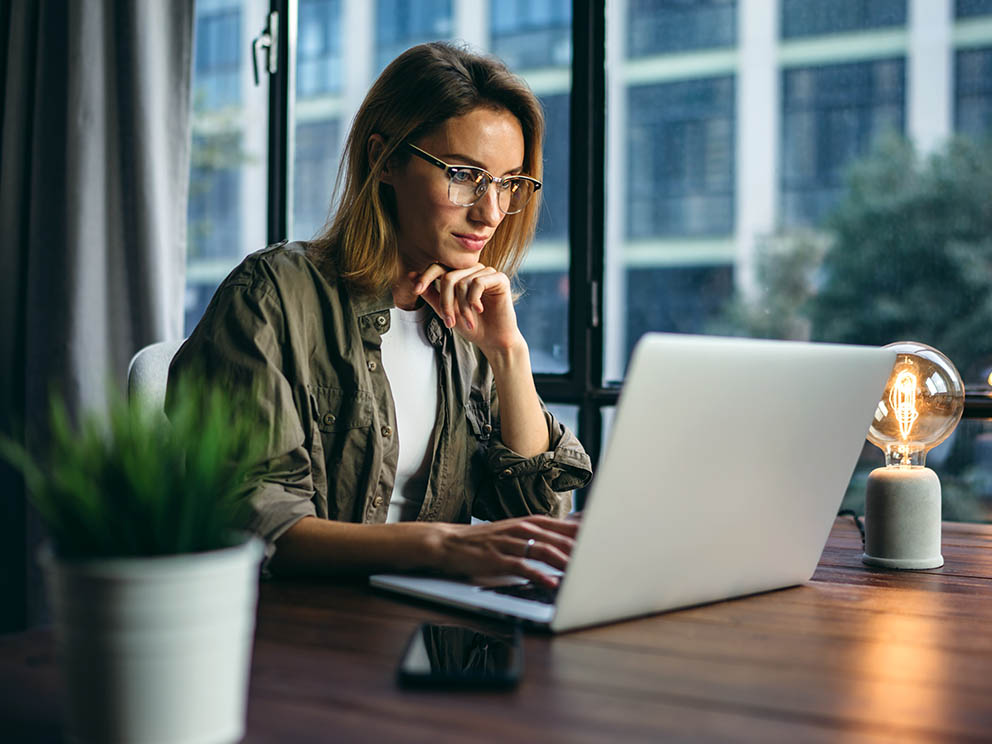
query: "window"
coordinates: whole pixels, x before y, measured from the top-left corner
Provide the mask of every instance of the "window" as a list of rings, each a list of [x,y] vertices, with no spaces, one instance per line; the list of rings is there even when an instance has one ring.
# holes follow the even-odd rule
[[[984,15],[992,15],[992,0],[956,0],[955,5],[955,13],[957,18],[965,18]]]
[[[904,60],[885,60],[786,70],[783,74],[782,168],[782,222],[787,226],[817,224],[835,203],[843,190],[845,169],[854,158],[867,152],[876,137],[886,132],[902,132],[904,125]]]
[[[539,391],[547,404],[567,413],[595,460],[602,444],[602,416],[609,419],[632,347],[645,331],[711,333],[875,343],[911,336],[949,352],[971,385],[982,386],[992,367],[992,313],[985,319],[987,234],[981,205],[953,211],[966,195],[990,193],[981,149],[963,149],[930,174],[923,171],[942,149],[914,154],[908,144],[886,144],[953,125],[974,141],[992,127],[992,42],[991,0],[954,0],[951,39],[922,46],[907,0],[616,0],[299,0],[296,85],[282,94],[288,115],[282,152],[267,152],[269,88],[252,86],[247,50],[269,7],[269,0],[198,0],[195,76],[197,99],[191,192],[187,308],[190,329],[218,283],[241,257],[275,239],[309,239],[328,216],[344,136],[369,84],[385,64],[410,45],[433,39],[465,39],[472,47],[498,55],[527,80],[544,107],[547,127],[541,213],[536,238],[519,275],[518,321],[529,343]],[[956,506],[944,512],[968,518],[982,510],[960,507],[972,495],[987,506],[992,480],[988,426],[964,425],[933,459]],[[920,215],[860,215],[848,178],[869,163],[903,199],[938,184]],[[914,90],[907,62],[954,59],[953,108],[907,114],[907,101],[928,91]],[[907,260],[881,275],[876,266],[896,250]],[[858,500],[859,478],[878,461],[873,452],[855,478],[848,501]],[[855,221],[874,245],[838,231],[838,214],[849,233]],[[267,158],[285,165],[268,184]],[[277,216],[282,198],[291,221]],[[973,395],[968,404],[974,415],[981,396]],[[573,132],[582,152],[570,151]]]
[[[623,359],[625,369],[637,340],[648,331],[703,334],[733,290],[733,269],[731,265],[708,266],[687,265],[674,267],[632,266],[626,269],[626,309],[627,319],[626,346]]]
[[[955,119],[957,131],[977,139],[992,136],[992,48],[960,51],[956,55],[955,77],[956,83],[956,112]]]
[[[185,313],[185,333],[192,332],[219,283],[246,253],[264,246],[266,238],[267,147],[268,133],[268,78],[263,75],[258,88],[253,83],[248,51],[253,34],[246,18],[263,19],[268,5],[260,0],[198,0],[195,9],[195,40],[192,87],[193,111],[187,238],[187,279]]]
[[[633,238],[660,236],[694,236],[727,234],[732,231],[734,218],[734,78],[724,77],[631,87],[628,91],[628,154],[626,172],[628,195],[628,237]]]
[[[905,25],[907,16],[906,0],[831,0],[827,3],[820,0],[782,0],[781,34],[784,39],[856,31]]]
[[[538,229],[538,240],[550,239],[563,240],[567,238],[568,218],[568,200],[569,96],[567,92],[543,96],[541,100],[543,106],[547,131],[551,135],[546,138],[544,149],[544,164],[542,196],[542,207]]]
[[[376,9],[376,58],[377,70],[381,70],[402,51],[416,44],[434,40],[451,38],[452,32],[452,0],[377,0]]]
[[[693,50],[734,46],[736,39],[736,0],[629,0],[628,45],[628,57],[635,57]]]
[[[569,65],[571,58],[571,0],[508,0],[504,2],[493,2],[490,6],[490,15],[492,50],[513,69],[526,69]]]
[[[238,75],[241,63],[240,47],[241,31],[241,13],[239,8],[235,7],[196,15],[195,77],[193,106],[199,110],[210,110],[237,105],[240,101],[240,90]]]
[[[316,234],[324,224],[328,215],[334,185],[338,170],[339,151],[337,145],[340,138],[340,122],[336,119],[297,123],[296,127],[294,165],[294,203],[293,222],[296,235],[310,237]]]
[[[342,83],[342,68],[340,30],[341,0],[301,0],[299,7],[296,94],[299,99],[339,90]]]

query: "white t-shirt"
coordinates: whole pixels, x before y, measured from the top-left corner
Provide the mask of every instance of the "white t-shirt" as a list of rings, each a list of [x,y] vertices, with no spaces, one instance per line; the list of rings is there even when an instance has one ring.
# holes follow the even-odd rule
[[[433,434],[436,422],[439,394],[439,373],[436,353],[426,337],[423,327],[431,309],[425,305],[418,309],[410,311],[394,308],[390,310],[391,317],[390,330],[382,335],[381,354],[383,369],[389,381],[395,405],[397,442],[399,447],[396,477],[386,522],[410,521],[416,519],[424,500],[433,449]]]

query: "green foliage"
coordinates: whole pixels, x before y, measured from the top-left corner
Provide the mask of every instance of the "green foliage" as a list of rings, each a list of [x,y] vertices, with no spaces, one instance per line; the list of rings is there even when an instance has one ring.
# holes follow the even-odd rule
[[[0,455],[22,471],[29,494],[49,530],[59,555],[67,559],[181,554],[230,547],[236,531],[246,527],[245,497],[258,478],[251,473],[260,450],[243,416],[234,416],[235,407],[226,394],[186,382],[179,387],[178,402],[167,421],[160,413],[131,408],[122,396],[114,394],[106,419],[90,414],[74,427],[61,400],[54,397],[51,406],[51,447],[46,457],[38,460],[13,440],[0,440]]]
[[[830,245],[830,236],[811,230],[797,230],[762,239],[757,245],[755,251],[755,289],[749,293],[737,292],[724,309],[723,316],[709,326],[708,331],[720,335],[743,335],[748,337],[793,340],[808,340],[810,336],[810,323],[806,316],[807,306],[816,289],[816,276],[822,260]]]
[[[992,143],[956,139],[928,158],[920,158],[911,144],[901,138],[883,139],[871,154],[853,165],[849,173],[848,191],[826,224],[835,239],[822,264],[822,283],[809,305],[814,340],[882,345],[899,339],[911,339],[934,345],[950,357],[964,374],[987,363],[992,346],[992,214]]]

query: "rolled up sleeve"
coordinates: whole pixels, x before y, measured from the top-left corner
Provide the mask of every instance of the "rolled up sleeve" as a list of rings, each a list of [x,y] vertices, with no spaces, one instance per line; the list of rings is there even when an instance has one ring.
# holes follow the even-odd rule
[[[544,406],[544,414],[549,434],[549,449],[532,457],[523,457],[505,445],[497,429],[487,451],[487,460],[493,483],[492,501],[481,503],[475,516],[487,519],[494,519],[532,514],[547,514],[560,517],[566,515],[571,507],[570,491],[585,486],[592,477],[591,461],[576,436]]]

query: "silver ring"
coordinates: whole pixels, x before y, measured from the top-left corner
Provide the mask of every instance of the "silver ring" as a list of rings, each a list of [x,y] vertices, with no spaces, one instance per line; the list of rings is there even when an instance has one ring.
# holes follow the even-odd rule
[[[527,540],[527,541],[523,555],[524,558],[527,559],[531,550],[535,543],[535,539],[532,538]]]

